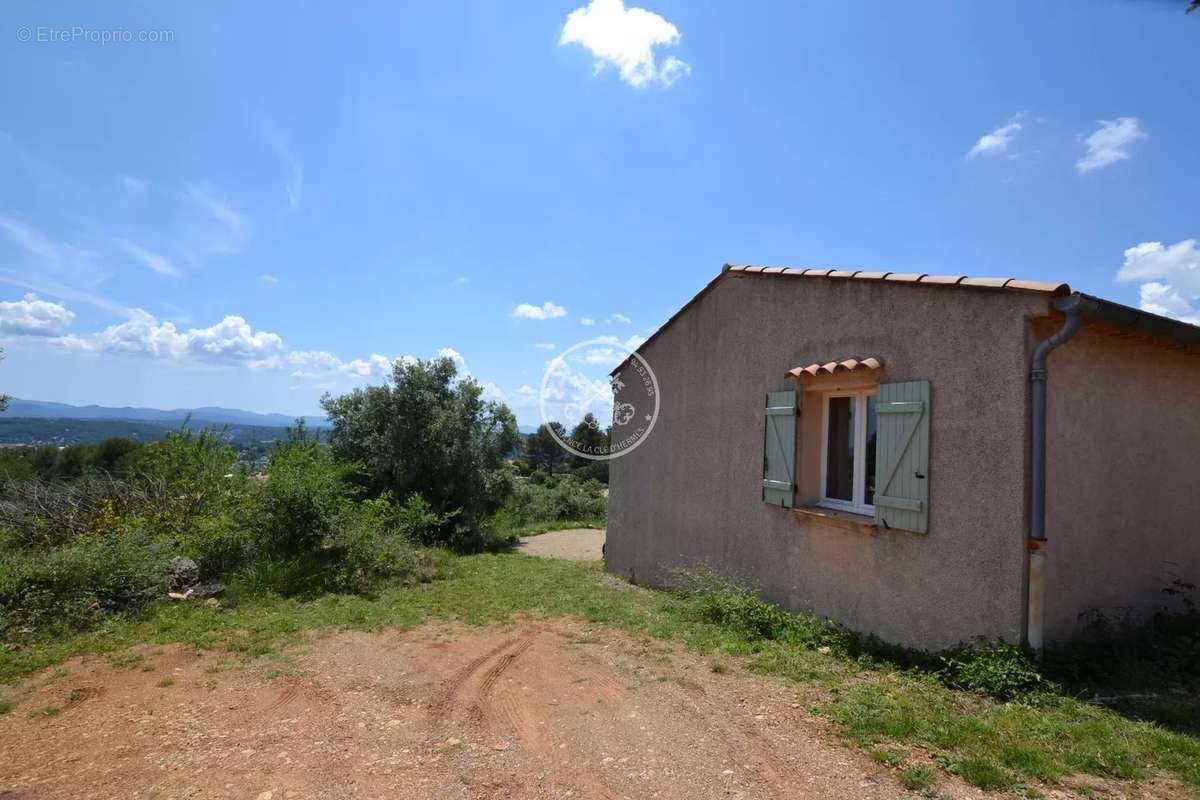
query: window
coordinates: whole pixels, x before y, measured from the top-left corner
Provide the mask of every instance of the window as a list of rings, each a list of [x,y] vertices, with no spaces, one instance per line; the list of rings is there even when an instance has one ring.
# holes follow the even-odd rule
[[[823,397],[823,439],[821,457],[821,505],[867,515],[874,515],[876,441],[877,436],[876,389],[849,392],[834,392]]]

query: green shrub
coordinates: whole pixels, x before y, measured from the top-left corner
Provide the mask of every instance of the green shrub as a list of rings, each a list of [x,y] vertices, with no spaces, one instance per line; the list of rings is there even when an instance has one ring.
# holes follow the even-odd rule
[[[132,610],[164,593],[164,566],[174,554],[169,543],[135,530],[104,537],[85,539],[68,546],[48,551],[35,551],[10,554],[0,561],[0,630],[11,632],[86,628],[108,613]]]
[[[510,528],[531,523],[551,521],[581,521],[588,520],[603,521],[606,515],[607,499],[603,493],[604,485],[594,479],[583,480],[571,475],[536,473],[533,477],[516,479],[512,492],[501,513],[500,519]]]
[[[247,476],[234,471],[235,453],[216,432],[206,429],[196,432],[184,427],[159,441],[146,445],[131,455],[128,467],[134,482],[142,487],[147,496],[145,507],[134,512],[151,519],[156,530],[178,535],[187,533],[198,518],[219,514],[242,505],[249,491]]]
[[[943,657],[942,680],[949,686],[979,692],[1003,700],[1017,698],[1052,688],[1052,684],[1043,677],[1031,653],[1019,647],[1000,641],[979,640],[973,644],[959,649]]]
[[[340,583],[341,589],[358,592],[369,591],[381,580],[388,579],[406,584],[431,580],[437,576],[438,566],[432,552],[418,544],[422,536],[427,537],[445,521],[431,511],[420,495],[412,495],[403,506],[397,507],[386,497],[357,504],[344,515],[335,543],[342,553],[342,565]]]
[[[334,459],[330,453],[300,429],[289,442],[278,444],[267,469],[267,479],[254,495],[250,525],[254,533],[256,548],[269,557],[289,557],[318,550],[336,530],[337,521],[347,502],[348,488],[345,480],[354,468]]]
[[[847,653],[853,650],[853,635],[833,623],[805,614],[792,614],[762,600],[750,591],[709,576],[692,575],[688,578],[692,584],[689,593],[697,604],[701,617],[706,621],[718,625],[748,641],[772,640],[798,644],[812,648],[827,647],[832,651]]]

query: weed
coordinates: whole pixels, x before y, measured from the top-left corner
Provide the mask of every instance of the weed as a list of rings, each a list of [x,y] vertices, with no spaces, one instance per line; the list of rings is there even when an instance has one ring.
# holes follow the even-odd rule
[[[51,717],[55,717],[61,714],[61,709],[55,706],[46,706],[31,712],[30,716],[34,718],[41,717],[47,718]]]
[[[175,685],[175,680],[170,677],[165,677],[158,681],[156,685],[160,688],[167,688],[171,687]]]
[[[899,779],[901,784],[907,789],[914,791],[924,791],[930,789],[936,781],[937,775],[937,770],[934,766],[927,764],[916,764],[908,767],[901,772]]]
[[[9,700],[0,698],[0,715],[2,715],[10,713],[13,707],[13,703]]]
[[[900,753],[889,749],[876,748],[869,751],[870,757],[875,761],[885,766],[894,768],[903,763],[904,758]]]

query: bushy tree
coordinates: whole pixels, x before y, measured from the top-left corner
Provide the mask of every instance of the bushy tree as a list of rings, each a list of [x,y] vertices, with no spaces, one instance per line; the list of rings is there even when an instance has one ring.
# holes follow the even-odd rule
[[[525,444],[526,458],[530,468],[535,471],[554,472],[564,471],[571,465],[573,456],[555,439],[555,434],[564,441],[567,437],[564,426],[555,420],[549,423],[540,425],[535,433],[529,435]]]
[[[398,500],[419,492],[437,514],[458,513],[454,524],[474,527],[503,503],[506,483],[495,474],[503,470],[505,457],[516,448],[519,438],[515,417],[504,404],[484,401],[480,385],[470,378],[459,379],[454,362],[445,357],[433,360],[397,361],[389,384],[356,389],[345,395],[322,397],[322,405],[332,425],[328,439],[335,457],[363,465],[362,480],[374,496],[389,490]]]
[[[338,518],[345,506],[348,493],[346,479],[354,467],[337,460],[301,424],[296,428],[288,430],[288,441],[278,443],[269,463],[266,480],[254,497],[252,525],[258,547],[270,556],[291,556],[315,552],[335,530]]]

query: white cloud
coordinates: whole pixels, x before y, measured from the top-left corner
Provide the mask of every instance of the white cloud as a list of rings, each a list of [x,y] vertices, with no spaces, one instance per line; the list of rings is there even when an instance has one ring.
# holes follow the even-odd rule
[[[521,303],[511,312],[510,317],[537,320],[547,320],[566,316],[567,310],[563,307],[548,301],[539,306],[526,303]]]
[[[1076,162],[1076,168],[1081,174],[1111,165],[1119,161],[1130,158],[1129,149],[1132,144],[1146,135],[1141,129],[1139,121],[1136,117],[1122,117],[1111,121],[1100,120],[1098,129],[1085,138],[1083,142],[1087,149],[1086,154]]]
[[[453,286],[458,287],[466,286],[471,280],[465,276],[461,276],[454,279],[452,283]]]
[[[623,324],[631,324],[632,320],[627,316],[621,313],[614,313],[609,316],[608,320],[611,322],[617,322]]]
[[[1194,239],[1187,239],[1166,247],[1160,242],[1144,242],[1124,251],[1125,260],[1117,274],[1117,280],[1124,282],[1140,282],[1140,307],[1145,311],[1171,317],[1194,324],[1200,324],[1200,307],[1196,306],[1200,298],[1200,244]]]
[[[580,324],[586,326],[591,326],[595,325],[595,319],[588,317],[584,317],[580,319]]]
[[[240,316],[229,315],[210,327],[179,330],[171,321],[161,321],[142,309],[135,309],[129,320],[90,335],[61,337],[59,343],[71,349],[108,354],[130,354],[174,360],[189,359],[208,363],[241,364],[252,367],[268,367],[277,365],[276,357],[283,351],[283,341],[277,334],[264,331],[254,331],[248,322]]]
[[[1005,151],[1015,136],[1023,129],[1022,120],[1023,114],[1017,114],[1006,124],[980,137],[967,154],[967,159],[982,155],[996,155]]]
[[[275,285],[279,284],[280,280],[279,278],[273,275],[269,274],[260,274],[260,280],[264,283],[270,285]]]
[[[551,342],[539,342],[534,344],[534,347],[544,350],[552,350],[556,349],[556,345]]]
[[[689,64],[673,56],[666,57],[660,68],[656,61],[654,48],[658,46],[673,46],[679,43],[681,35],[675,25],[656,13],[638,7],[626,8],[622,0],[590,0],[589,4],[569,13],[561,31],[559,45],[580,44],[593,55],[595,73],[599,73],[607,66],[616,67],[622,80],[634,87],[643,87],[655,81],[666,88],[691,69]]]
[[[129,240],[119,240],[118,243],[123,250],[153,271],[163,275],[177,277],[181,275],[180,271],[173,263],[163,256],[148,250]]]
[[[437,353],[437,358],[448,358],[454,362],[459,367],[465,367],[466,363],[465,358],[457,351],[452,348],[447,347],[439,350]]]
[[[58,336],[62,334],[76,315],[60,304],[40,299],[34,294],[25,294],[23,300],[0,302],[0,333],[18,335],[45,336]]]

